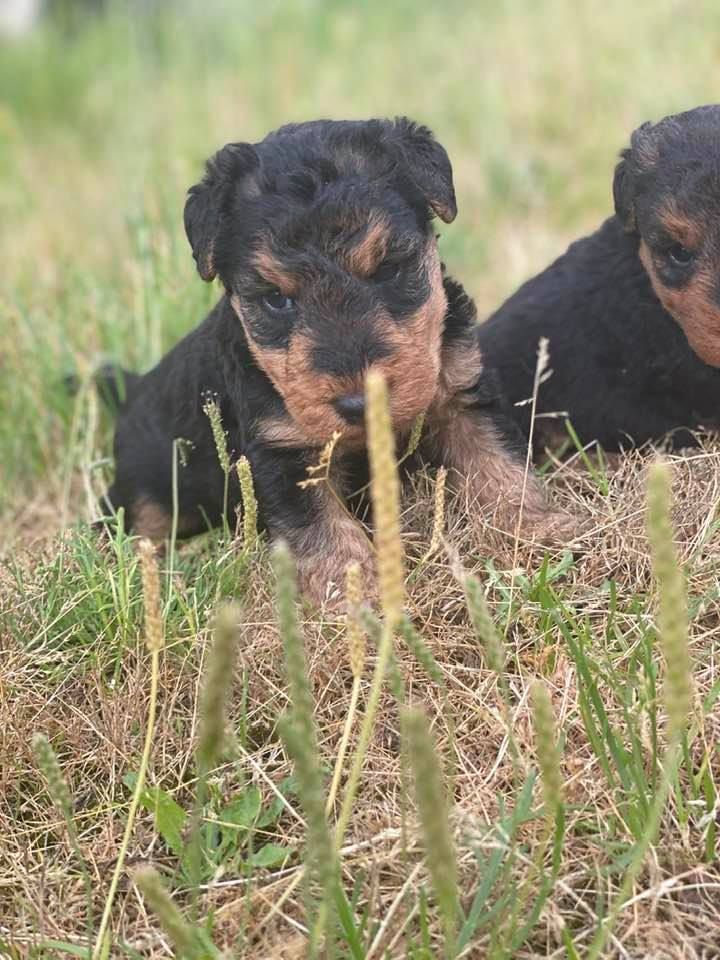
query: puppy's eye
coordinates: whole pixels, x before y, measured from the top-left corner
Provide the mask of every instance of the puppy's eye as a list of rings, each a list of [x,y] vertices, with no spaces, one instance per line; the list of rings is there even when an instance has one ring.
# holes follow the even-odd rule
[[[292,298],[288,297],[283,294],[279,290],[275,289],[262,297],[262,303],[265,308],[273,313],[286,313],[295,309],[296,305],[296,301]]]
[[[401,264],[391,261],[386,260],[380,264],[370,278],[374,282],[381,283],[393,282],[399,278],[401,271]]]
[[[687,267],[695,259],[695,254],[691,251],[679,244],[674,244],[668,249],[667,254],[670,260],[675,266],[682,267]]]

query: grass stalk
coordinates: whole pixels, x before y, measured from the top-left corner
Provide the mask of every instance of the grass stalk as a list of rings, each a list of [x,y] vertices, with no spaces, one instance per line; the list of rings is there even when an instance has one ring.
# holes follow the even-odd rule
[[[434,489],[434,496],[433,523],[429,547],[417,566],[422,567],[435,554],[442,544],[445,521],[445,512],[447,469],[443,466],[438,469]]]
[[[286,673],[291,695],[291,711],[280,722],[280,732],[294,764],[299,793],[307,824],[306,901],[310,922],[309,957],[318,956],[325,938],[325,957],[334,954],[334,916],[332,911],[338,876],[337,858],[327,821],[322,769],[319,756],[313,715],[314,704],[309,681],[302,636],[297,615],[297,595],[294,565],[290,550],[281,542],[274,550],[274,566],[277,582],[277,602],[279,626],[284,646]],[[320,903],[315,911],[312,893],[313,882],[321,889]]]
[[[484,650],[488,666],[496,676],[500,698],[501,711],[506,733],[506,737],[517,784],[521,782],[524,772],[524,764],[513,729],[510,692],[505,673],[506,657],[504,642],[493,620],[487,603],[482,585],[478,578],[466,572],[462,567],[459,561],[455,559],[453,566],[455,576],[462,585],[473,629]]]
[[[561,758],[557,734],[555,717],[549,692],[544,682],[536,678],[530,689],[535,744],[544,804],[545,828],[534,850],[530,864],[530,871],[522,880],[510,906],[508,919],[505,924],[506,931],[503,938],[509,955],[513,955],[526,939],[542,906],[551,892],[553,883],[560,867],[565,827],[565,818],[561,774]],[[555,839],[552,871],[548,873],[545,863],[548,846],[554,834]],[[524,924],[518,931],[519,920],[523,915],[534,892],[534,903]]]
[[[648,534],[653,560],[653,566],[658,588],[658,633],[665,661],[664,701],[667,714],[669,739],[673,740],[681,736],[686,729],[692,706],[692,668],[688,644],[688,616],[685,580],[675,550],[671,517],[671,476],[667,464],[657,463],[650,467],[648,478]]]
[[[208,655],[200,697],[198,744],[196,751],[197,781],[188,846],[188,868],[192,883],[193,908],[196,908],[198,887],[202,876],[202,840],[201,836],[203,813],[207,799],[209,774],[218,762],[224,742],[227,706],[232,686],[237,647],[237,625],[239,618],[239,610],[237,606],[230,604],[219,609],[213,632],[213,642]]]
[[[327,814],[333,809],[341,778],[346,754],[356,714],[365,662],[366,651],[365,636],[360,617],[360,610],[363,598],[362,593],[362,574],[359,564],[354,563],[349,565],[346,571],[346,580],[345,591],[347,607],[346,624],[346,639],[353,678],[349,705],[338,750],[326,806]]]
[[[135,883],[146,901],[158,918],[163,929],[171,940],[177,955],[184,960],[208,960],[218,953],[202,933],[187,922],[164,885],[157,871],[150,867],[143,867],[136,871],[133,878]]]
[[[230,465],[230,459],[227,447],[227,435],[222,423],[220,405],[215,397],[208,395],[203,406],[203,410],[209,420],[220,466],[223,472],[224,481],[223,496],[223,531],[227,541],[230,536],[228,521],[228,508]]]
[[[528,479],[532,469],[533,448],[538,392],[549,362],[548,338],[541,337],[538,343],[537,358],[533,381],[531,400],[530,426],[526,452],[520,503],[514,535],[513,559],[509,590],[510,598],[508,605],[504,634],[507,635],[511,622],[513,606],[512,599],[515,583],[524,508]]]
[[[164,644],[164,633],[160,602],[159,574],[153,545],[147,540],[141,540],[140,552],[145,610],[145,638],[147,647],[151,655],[150,684],[149,702],[144,743],[136,782],[130,804],[124,832],[103,911],[92,955],[94,960],[100,956],[104,948],[114,901],[134,827],[135,819],[144,787],[154,738],[159,680],[159,657]]]
[[[647,524],[659,601],[658,634],[666,665],[664,699],[668,723],[668,743],[661,765],[661,772],[643,834],[635,845],[619,891],[604,921],[600,924],[587,955],[587,960],[595,960],[599,957],[640,872],[648,851],[657,838],[666,804],[677,778],[683,756],[683,745],[692,706],[692,667],[688,645],[688,620],[685,581],[675,550],[671,514],[671,474],[668,465],[660,462],[651,466],[648,476],[647,493],[648,510]]]
[[[88,937],[88,956],[91,955],[93,920],[93,892],[91,876],[81,849],[73,815],[71,794],[52,745],[43,733],[37,733],[33,736],[32,747],[37,763],[46,780],[49,794],[65,823],[71,848],[81,870],[85,889],[87,917],[86,922]]]
[[[555,717],[548,689],[544,682],[538,679],[533,682],[531,689],[532,713],[538,763],[540,771],[546,817],[551,829],[563,800],[560,760],[560,755],[557,738]]]
[[[177,542],[179,521],[179,486],[178,465],[183,441],[177,438],[173,440],[172,451],[171,481],[172,487],[172,510],[167,579],[167,597],[166,610],[168,610],[172,601],[174,586],[174,566]]]
[[[457,929],[459,906],[457,867],[455,850],[447,807],[447,793],[443,782],[442,769],[426,715],[420,709],[404,709],[403,714],[403,728],[407,739],[409,756],[412,769],[417,803],[426,849],[426,858],[443,923],[445,943],[445,957],[453,957],[456,951]]]
[[[256,545],[258,536],[257,525],[258,510],[251,468],[248,459],[243,456],[238,459],[236,466],[240,487],[242,503],[243,543],[244,550],[252,550]]]
[[[386,674],[393,656],[393,640],[395,629],[403,614],[404,596],[404,574],[403,551],[400,533],[400,485],[394,454],[394,443],[386,384],[380,372],[371,371],[366,380],[368,448],[371,474],[371,492],[376,528],[376,542],[379,588],[384,619],[366,710],[346,786],[345,794],[336,827],[335,846],[340,850],[349,821],[365,758],[369,745]]]

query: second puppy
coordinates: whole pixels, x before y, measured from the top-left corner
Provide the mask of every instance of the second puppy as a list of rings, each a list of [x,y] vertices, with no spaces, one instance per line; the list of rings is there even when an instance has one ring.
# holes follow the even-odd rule
[[[532,408],[525,402],[532,394],[539,338],[548,337],[551,374],[539,389],[534,437],[536,454],[566,438],[563,420],[567,415],[583,443],[597,441],[610,452],[670,435],[673,447],[695,443],[691,431],[720,426],[720,254],[720,106],[704,106],[636,129],[616,168],[613,189],[616,213],[595,233],[574,243],[562,257],[516,292],[478,330],[486,365],[496,368],[513,407],[514,417],[527,438]]]

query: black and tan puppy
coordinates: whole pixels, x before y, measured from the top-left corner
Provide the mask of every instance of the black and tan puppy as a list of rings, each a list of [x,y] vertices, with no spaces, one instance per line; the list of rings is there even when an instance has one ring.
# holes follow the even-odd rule
[[[479,336],[485,362],[499,371],[502,386],[513,405],[531,396],[539,338],[548,337],[551,374],[539,389],[534,450],[556,445],[565,434],[562,414],[568,415],[583,444],[595,441],[613,451],[672,435],[669,441],[676,447],[694,442],[690,430],[720,426],[720,264],[720,106],[705,106],[636,129],[615,171],[613,192],[616,212],[597,232],[571,245],[567,252],[541,274],[527,282],[480,327]],[[530,427],[530,405],[513,406],[515,418],[527,438]]]
[[[203,404],[208,394],[217,398],[233,459],[244,453],[250,461],[263,522],[272,537],[285,537],[296,555],[303,589],[316,600],[324,600],[329,582],[338,582],[348,561],[358,560],[373,579],[372,549],[365,532],[324,485],[301,488],[307,469],[336,430],[342,433],[333,458],[333,488],[346,498],[365,483],[364,377],[371,367],[381,370],[388,382],[392,417],[400,448],[420,414],[427,416],[420,449],[425,460],[452,468],[463,478],[478,509],[488,508],[507,529],[515,529],[523,483],[523,461],[513,441],[520,439],[491,383],[484,375],[474,333],[475,309],[458,284],[443,276],[431,219],[454,220],[456,204],[449,158],[427,129],[403,119],[392,121],[344,122],[320,121],[282,127],[258,144],[228,144],[209,161],[204,179],[189,191],[184,222],[200,275],[208,282],[219,276],[225,292],[208,317],[143,377],[128,376],[128,399],[120,412],[115,444],[116,478],[106,497],[113,511],[123,506],[129,529],[160,540],[171,524],[173,440],[180,437],[191,443],[186,465],[179,469],[179,533],[188,537],[223,519],[223,478]],[[539,483],[531,477],[524,504],[525,532],[562,538],[572,527],[567,517],[549,510]],[[233,519],[240,492],[233,479],[228,512]]]

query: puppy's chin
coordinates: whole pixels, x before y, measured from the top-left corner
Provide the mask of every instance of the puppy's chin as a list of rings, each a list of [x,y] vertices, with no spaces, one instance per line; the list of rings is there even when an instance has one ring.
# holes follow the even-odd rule
[[[278,422],[284,425],[282,436],[288,435],[292,440],[292,446],[322,448],[335,437],[339,437],[336,442],[338,446],[353,449],[363,448],[366,441],[365,424],[349,425],[342,420],[332,408],[320,403],[311,409],[304,405],[298,409],[292,397],[283,396],[288,414]],[[279,429],[274,424],[274,431],[280,433]]]
[[[352,451],[363,450],[367,445],[367,432],[364,425],[344,426],[339,433],[341,434],[338,445],[344,449]]]
[[[322,420],[322,425],[316,420],[303,422],[300,418],[294,418],[296,424],[309,443],[316,446],[322,446],[331,441],[334,435],[339,434],[337,447],[352,451],[361,450],[367,446],[367,431],[365,423],[354,425],[347,424],[329,412]],[[396,412],[391,401],[391,413],[393,430],[397,436],[407,435],[411,431],[419,417],[424,414],[426,408],[410,409],[404,405],[401,412]]]

